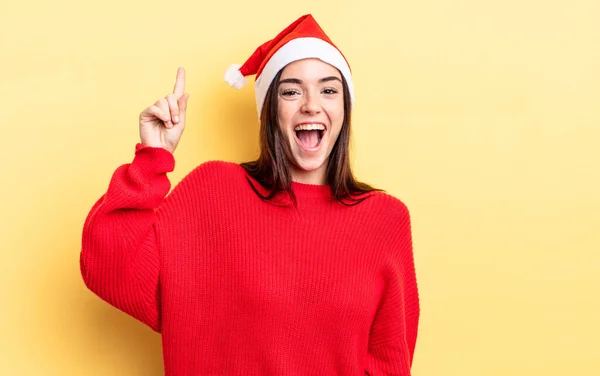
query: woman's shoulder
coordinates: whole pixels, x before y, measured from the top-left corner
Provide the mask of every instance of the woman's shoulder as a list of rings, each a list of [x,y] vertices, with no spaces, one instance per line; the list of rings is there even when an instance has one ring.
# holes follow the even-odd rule
[[[379,239],[386,245],[385,250],[389,255],[395,259],[399,257],[405,260],[405,256],[412,252],[412,231],[411,216],[407,205],[405,201],[389,193],[382,191],[374,191],[371,195],[364,203],[370,202],[369,207],[365,206],[365,214],[370,220],[377,230]]]
[[[408,219],[410,215],[408,207],[403,200],[385,191],[370,191],[364,201],[366,205],[364,209],[370,211],[376,216],[381,217],[386,220],[393,219],[402,219],[400,220]]]
[[[192,177],[193,176],[212,179],[235,178],[243,177],[245,174],[245,170],[238,164],[233,162],[218,160],[210,160],[200,164],[192,170],[188,176]]]
[[[385,191],[372,191],[367,199],[356,206],[362,206],[362,215],[375,225],[382,233],[389,237],[395,238],[397,233],[410,233],[411,229],[411,217],[409,209],[405,201]]]
[[[177,190],[186,189],[201,190],[207,193],[214,187],[221,189],[225,186],[231,187],[233,185],[242,184],[246,181],[245,176],[245,170],[237,163],[219,160],[209,160],[198,165],[183,178],[174,189]]]

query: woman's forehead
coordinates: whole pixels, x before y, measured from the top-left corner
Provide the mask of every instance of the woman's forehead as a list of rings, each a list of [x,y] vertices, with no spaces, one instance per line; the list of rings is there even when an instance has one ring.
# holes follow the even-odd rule
[[[341,79],[341,75],[338,69],[327,63],[326,63],[319,59],[315,58],[304,59],[295,61],[287,65],[282,72],[281,79],[296,78],[305,81],[318,81],[324,78],[333,76]]]

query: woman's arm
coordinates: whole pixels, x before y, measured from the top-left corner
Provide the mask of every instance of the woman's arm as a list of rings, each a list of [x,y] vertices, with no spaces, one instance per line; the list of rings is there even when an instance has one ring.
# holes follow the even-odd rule
[[[373,376],[388,375],[409,376],[412,365],[417,336],[420,312],[418,291],[413,254],[410,220],[408,211],[403,204],[398,217],[398,231],[393,242],[394,246],[384,272],[385,288],[370,333],[366,374]]]
[[[87,216],[83,229],[80,262],[81,273],[86,286],[102,299],[146,324],[156,331],[160,331],[160,289],[159,285],[160,257],[157,241],[158,224],[155,209],[159,207],[170,189],[170,183],[166,174],[174,169],[174,158],[170,152],[162,148],[148,147],[138,143],[132,163],[121,166],[114,172],[107,191],[95,204]]]

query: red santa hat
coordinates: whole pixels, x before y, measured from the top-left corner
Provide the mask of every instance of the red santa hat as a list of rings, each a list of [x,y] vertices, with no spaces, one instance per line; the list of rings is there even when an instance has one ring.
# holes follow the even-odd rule
[[[350,92],[351,106],[354,102],[354,93],[350,67],[342,52],[334,45],[315,20],[312,15],[308,14],[301,17],[295,21],[278,34],[274,39],[270,40],[259,46],[243,65],[235,64],[231,65],[225,74],[225,81],[238,90],[246,84],[246,76],[255,75],[255,89],[257,109],[260,116],[266,94],[276,74],[288,64],[295,61],[307,58],[317,58],[339,69],[346,81]]]

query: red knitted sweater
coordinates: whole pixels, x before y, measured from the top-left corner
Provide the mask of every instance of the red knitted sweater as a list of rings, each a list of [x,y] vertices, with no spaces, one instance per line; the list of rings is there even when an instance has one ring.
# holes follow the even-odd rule
[[[115,171],[107,191],[92,208],[84,224],[80,264],[82,276],[88,288],[104,300],[148,325],[162,334],[165,374],[169,376],[207,375],[409,375],[416,341],[419,316],[419,304],[412,249],[409,213],[401,201],[381,192],[373,193],[362,203],[351,207],[335,202],[329,187],[295,183],[291,186],[297,197],[297,207],[292,206],[287,195],[282,194],[273,202],[264,201],[251,189],[250,182],[259,187],[239,165],[226,162],[207,162],[200,165],[180,182],[171,193],[167,173],[174,169],[174,155],[163,149],[138,145],[132,163],[122,165]]]

